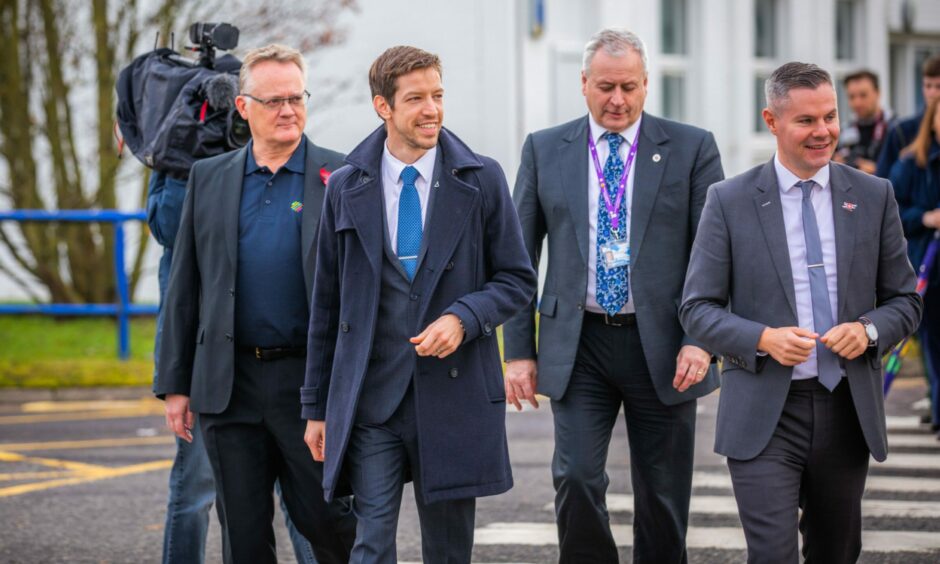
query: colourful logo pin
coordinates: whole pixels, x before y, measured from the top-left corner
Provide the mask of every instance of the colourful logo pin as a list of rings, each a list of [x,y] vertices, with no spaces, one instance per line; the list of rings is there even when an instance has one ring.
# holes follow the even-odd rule
[[[301,212],[303,208],[303,204],[299,201],[295,201],[291,203],[291,209],[295,212]]]

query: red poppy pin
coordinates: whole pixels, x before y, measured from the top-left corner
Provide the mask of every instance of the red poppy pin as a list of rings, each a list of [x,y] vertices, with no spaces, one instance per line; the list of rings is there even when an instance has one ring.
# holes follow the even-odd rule
[[[325,168],[321,168],[319,171],[320,177],[324,185],[326,185],[331,174],[332,173]]]
[[[847,211],[852,212],[857,208],[857,204],[850,202],[845,201],[842,205],[842,209],[843,209]]]

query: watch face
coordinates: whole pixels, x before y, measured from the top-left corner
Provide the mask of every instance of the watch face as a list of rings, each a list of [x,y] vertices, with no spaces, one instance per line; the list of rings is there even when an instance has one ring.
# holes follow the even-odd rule
[[[873,342],[878,340],[878,333],[876,328],[871,322],[865,325],[866,336],[868,336],[869,340]]]

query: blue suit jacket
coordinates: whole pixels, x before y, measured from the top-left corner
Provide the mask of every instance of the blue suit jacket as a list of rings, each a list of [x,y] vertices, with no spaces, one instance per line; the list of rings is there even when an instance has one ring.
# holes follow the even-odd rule
[[[496,494],[510,489],[512,482],[505,431],[505,394],[495,328],[526,305],[535,293],[537,279],[523,245],[520,227],[501,167],[493,160],[476,154],[445,128],[437,144],[443,169],[423,233],[427,243],[412,286],[413,298],[419,301],[418,324],[410,329],[414,336],[443,314],[452,313],[460,317],[466,332],[463,344],[450,357],[417,357],[414,384],[422,492],[425,502]],[[327,500],[335,494],[372,346],[377,313],[384,240],[381,159],[386,136],[384,125],[364,140],[346,159],[347,165],[331,175],[320,226],[308,348],[306,381],[301,393],[303,418],[326,421],[324,490]]]

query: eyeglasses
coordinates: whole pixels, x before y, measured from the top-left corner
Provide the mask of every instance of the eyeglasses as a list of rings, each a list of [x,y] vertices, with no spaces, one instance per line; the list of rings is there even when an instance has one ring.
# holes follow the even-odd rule
[[[309,99],[310,95],[308,91],[304,90],[302,94],[286,97],[274,97],[266,99],[259,98],[246,93],[241,94],[244,96],[260,103],[266,110],[273,111],[279,110],[285,102],[295,108],[303,107]]]

